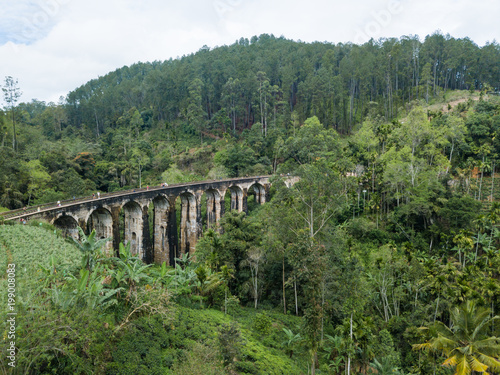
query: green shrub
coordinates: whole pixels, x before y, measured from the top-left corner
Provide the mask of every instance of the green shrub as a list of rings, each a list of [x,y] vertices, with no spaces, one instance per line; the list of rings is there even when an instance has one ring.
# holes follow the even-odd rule
[[[185,354],[182,359],[178,359],[173,366],[173,374],[192,375],[218,375],[225,374],[225,372],[221,362],[218,358],[218,352],[213,350],[213,348],[196,342]]]
[[[234,359],[240,355],[241,348],[244,344],[244,340],[242,339],[240,331],[238,327],[234,321],[229,324],[224,324],[219,328],[218,333],[218,344],[219,350],[225,366],[229,366],[233,363]]]
[[[245,361],[240,361],[242,362],[237,362],[233,365],[238,373],[251,374],[259,374],[258,370],[254,363]]]
[[[165,351],[169,343],[169,336],[163,326],[163,323],[158,315],[144,316],[133,321],[119,337],[115,347],[112,352],[113,363],[109,364],[107,373],[116,375],[137,374],[151,375],[158,374],[164,374],[165,371],[172,362],[171,353]]]
[[[268,335],[270,333],[272,326],[272,321],[270,317],[267,314],[263,313],[258,313],[254,316],[253,321],[253,326],[256,331],[264,335]]]

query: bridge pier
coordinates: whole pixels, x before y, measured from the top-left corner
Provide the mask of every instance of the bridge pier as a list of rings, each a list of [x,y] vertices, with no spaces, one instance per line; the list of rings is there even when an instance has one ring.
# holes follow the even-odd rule
[[[113,238],[112,242],[114,251],[115,249],[116,256],[119,256],[118,252],[119,250],[119,245],[121,241],[120,228],[119,224],[120,222],[120,206],[111,206],[112,226],[112,234]]]
[[[129,201],[123,206],[124,214],[124,243],[125,245],[130,243],[130,250],[131,254],[137,256],[141,259],[144,259],[143,239],[144,233],[143,234],[144,222],[143,211],[140,205],[134,201]]]
[[[224,201],[220,199],[222,198],[218,191],[214,190],[209,190],[206,192],[207,198],[207,229],[215,228],[217,224],[222,216],[224,211]]]
[[[264,204],[266,201],[266,193],[265,188],[260,185],[256,184],[252,186],[255,193],[255,197],[256,203],[260,204]]]
[[[239,187],[235,186],[231,187],[230,188],[231,200],[231,204],[230,206],[231,210],[236,210],[239,212],[245,211],[245,213],[247,209],[247,205],[246,203],[247,197],[243,190]]]
[[[195,195],[191,193],[185,193],[180,196],[181,200],[180,231],[180,242],[179,247],[181,256],[187,253],[188,254],[192,255],[198,238],[200,233],[201,211]]]
[[[170,205],[167,198],[161,196],[153,199],[154,209],[154,230],[153,253],[153,257],[152,261],[159,264],[163,262],[170,264],[169,251],[170,253],[168,232],[169,230],[169,215]]]

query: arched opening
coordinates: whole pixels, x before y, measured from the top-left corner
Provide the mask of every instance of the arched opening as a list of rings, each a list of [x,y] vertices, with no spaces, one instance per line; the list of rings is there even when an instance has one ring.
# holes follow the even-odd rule
[[[140,259],[144,259],[143,238],[143,214],[141,206],[137,203],[133,201],[130,201],[123,206],[124,236],[123,235],[125,245],[130,243],[130,248],[131,254],[138,256]]]
[[[224,192],[223,193],[223,199],[224,213],[226,212],[230,212],[231,210],[231,194],[230,189],[228,189]]]
[[[247,211],[250,211],[248,212],[255,210],[259,205],[259,204],[257,200],[258,198],[254,191],[249,189],[247,193]]]
[[[239,212],[246,211],[246,196],[244,196],[243,191],[240,187],[236,186],[231,186],[228,193],[228,191],[226,191],[226,196],[227,196],[229,192],[230,200],[230,210],[235,210]]]
[[[99,207],[90,214],[87,224],[87,229],[89,234],[93,230],[95,230],[97,239],[112,238],[113,234],[113,221],[111,213],[106,209],[102,207]],[[113,245],[113,241],[108,241],[105,246],[106,251],[108,254],[112,254]]]
[[[265,203],[266,197],[265,189],[262,185],[258,183],[255,183],[249,187],[247,193],[247,207],[248,211],[252,211],[257,208],[262,204]]]
[[[165,261],[167,265],[171,265],[170,261],[169,230],[169,218],[170,204],[166,197],[162,196],[158,196],[153,201],[153,227],[152,231],[153,235],[153,262],[160,264]]]
[[[289,187],[285,182],[285,180],[281,179],[275,179],[272,184],[269,184],[268,189],[268,193],[269,193],[268,197],[268,201],[269,201],[274,197],[277,192],[278,191],[284,188],[289,188]]]
[[[67,215],[63,215],[58,218],[53,223],[55,227],[61,230],[63,236],[68,237],[74,238],[75,240],[79,240],[78,223],[73,217]]]

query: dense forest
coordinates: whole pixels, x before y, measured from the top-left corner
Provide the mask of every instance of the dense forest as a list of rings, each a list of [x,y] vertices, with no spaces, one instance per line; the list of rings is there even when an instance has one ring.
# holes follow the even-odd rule
[[[4,176],[0,182],[0,205],[9,208],[86,194],[95,190],[110,191],[142,184],[142,176],[148,184],[158,183],[162,174],[171,167],[191,170],[195,178],[224,174],[232,176],[250,173],[275,172],[282,163],[294,158],[286,154],[279,145],[296,132],[306,119],[316,116],[325,129],[332,129],[343,137],[352,135],[367,117],[387,125],[406,116],[418,100],[430,104],[434,101],[445,102],[451,89],[497,93],[500,89],[500,46],[495,42],[480,48],[468,39],[456,39],[436,33],[421,42],[417,36],[371,41],[363,45],[296,42],[267,35],[240,40],[232,45],[210,49],[206,46],[195,54],[164,62],[142,63],[122,68],[87,83],[71,92],[57,104],[33,100],[28,103],[17,103],[22,87],[10,76],[3,87],[6,106],[0,117],[3,150],[2,176],[16,175],[15,181]],[[209,147],[223,137],[235,147]],[[483,135],[491,138],[496,129],[490,125]],[[263,133],[263,140],[254,143],[259,132]],[[196,146],[196,154],[184,152]],[[209,156],[218,151],[223,152],[214,158]],[[468,156],[478,152],[469,150]],[[254,147],[243,147],[246,142]],[[169,173],[176,176],[175,168]]]
[[[14,260],[18,269],[31,269],[36,278],[18,276],[20,285],[17,373],[46,374],[445,374],[500,373],[500,325],[495,314],[500,310],[500,186],[497,173],[500,150],[500,46],[495,42],[479,47],[472,41],[434,33],[422,41],[416,36],[371,41],[362,45],[298,42],[265,34],[213,49],[206,47],[189,56],[163,62],[139,63],[117,70],[75,89],[57,103],[18,103],[22,87],[13,77],[6,77],[3,89],[6,106],[0,114],[2,137],[0,157],[0,205],[4,210],[141,186],[250,175],[273,174],[270,201],[261,206],[249,203],[249,213],[226,212],[218,230],[207,230],[197,244],[194,258],[182,257],[174,268],[163,265],[145,265],[123,243],[115,258],[100,253],[104,242],[94,239],[95,233],[81,233],[80,240],[70,244],[48,223],[33,222],[25,226],[5,221],[0,226],[1,268]],[[301,177],[292,188],[285,187],[281,176],[289,174]],[[0,369],[10,373],[4,358],[0,359]]]

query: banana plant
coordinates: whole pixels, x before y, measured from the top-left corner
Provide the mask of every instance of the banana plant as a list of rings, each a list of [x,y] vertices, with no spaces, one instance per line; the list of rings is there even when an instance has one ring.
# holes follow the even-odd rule
[[[284,328],[282,329],[286,336],[286,340],[281,343],[285,347],[289,354],[289,356],[291,359],[297,346],[302,340],[300,333],[298,333],[294,334],[291,329]]]
[[[187,266],[183,269],[181,265],[176,264],[175,269],[170,272],[173,277],[171,282],[171,286],[173,286],[177,295],[192,294],[192,290],[196,287],[196,282],[197,276],[195,272],[191,267]]]
[[[111,277],[113,280],[114,285],[118,285],[125,284],[128,288],[128,300],[131,296],[141,282],[152,280],[145,271],[152,265],[146,265],[136,256],[132,255],[129,242],[126,246],[121,243],[119,245],[119,257],[112,258],[117,266],[111,273]]]
[[[82,262],[82,268],[86,268],[87,270],[92,271],[97,263],[97,259],[101,256],[101,251],[106,242],[110,241],[112,239],[110,238],[95,240],[96,233],[93,229],[89,236],[86,236],[81,227],[78,227],[79,234],[80,236],[80,240],[72,239],[76,246],[80,251],[83,255]]]
[[[100,268],[91,274],[88,270],[80,270],[80,281],[78,284],[77,291],[80,302],[90,308],[93,309],[100,307],[105,309],[117,303],[118,302],[116,298],[112,298],[124,288],[115,288],[111,289],[105,287],[105,276],[103,276],[102,268]]]
[[[166,265],[166,262],[161,263],[160,270],[152,269],[152,278],[154,279],[154,283],[157,284],[165,286],[172,285],[172,283],[175,277],[175,271],[173,268]]]
[[[68,287],[69,284],[64,284],[62,288],[57,287],[59,286],[54,286],[48,290],[52,303],[63,310],[69,310],[75,303],[77,297],[73,289]]]
[[[44,287],[50,287],[54,283],[55,283],[58,277],[57,272],[56,265],[57,263],[55,259],[54,255],[51,255],[49,259],[49,263],[48,267],[44,267],[43,265],[39,265],[39,267],[41,271],[44,276],[43,281]]]
[[[192,258],[188,253],[183,253],[180,258],[175,258],[175,261],[176,265],[181,265],[183,269],[190,265]]]
[[[136,289],[139,284],[144,280],[148,280],[150,279],[149,275],[144,271],[152,265],[147,265],[136,262],[132,262],[130,263],[125,263],[123,268],[124,272],[123,278],[130,288],[128,293],[129,297]]]
[[[202,296],[205,296],[209,294],[219,286],[223,283],[220,272],[215,272],[208,266],[204,264],[200,264],[194,271],[197,278],[195,282],[200,298],[200,306],[202,306]]]
[[[343,354],[346,348],[345,349],[346,344],[343,339],[339,336],[332,336],[325,333],[325,340],[323,349],[326,353],[325,352],[324,358],[329,361],[329,367],[333,369],[334,371],[338,371],[338,368],[342,362],[344,362],[345,358]]]
[[[388,375],[403,375],[403,371],[402,373],[399,368],[394,366],[390,357],[385,357],[380,360],[374,359],[370,364],[373,370],[370,370],[369,374]]]
[[[74,276],[67,277],[66,282],[61,288],[55,286],[49,290],[52,302],[64,310],[77,306],[84,306],[91,309],[101,308],[105,309],[117,303],[117,299],[113,297],[119,293],[124,288],[107,288],[106,285],[102,267],[98,267],[91,273],[88,269],[82,268],[79,273],[79,279]]]

